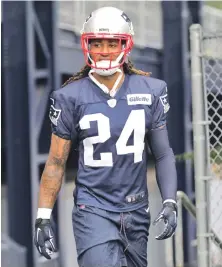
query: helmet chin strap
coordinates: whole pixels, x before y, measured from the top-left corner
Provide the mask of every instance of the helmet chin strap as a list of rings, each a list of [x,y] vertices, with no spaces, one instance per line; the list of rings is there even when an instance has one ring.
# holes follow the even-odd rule
[[[119,63],[124,54],[122,51],[119,56],[114,61],[106,60],[102,60],[95,63],[88,53],[88,57],[90,60],[92,64],[92,68],[96,74],[103,76],[108,76],[112,75],[118,71],[119,69]]]
[[[118,86],[121,79],[123,75],[123,71],[122,73],[121,69],[118,69],[115,71],[120,73],[114,84],[113,88],[110,91],[105,85],[101,83],[97,80],[96,79],[92,74],[93,72],[98,73],[94,70],[96,69],[91,69],[88,74],[90,79],[100,88],[105,92],[105,93],[110,94],[111,97],[114,97],[117,91],[116,90],[117,86]]]

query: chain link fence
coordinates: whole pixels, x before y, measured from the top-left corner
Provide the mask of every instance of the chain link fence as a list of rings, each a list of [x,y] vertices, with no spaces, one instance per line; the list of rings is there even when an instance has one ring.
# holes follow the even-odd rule
[[[205,94],[206,117],[209,122],[208,133],[208,145],[210,169],[210,179],[208,182],[209,197],[208,202],[210,217],[209,224],[211,229],[216,233],[220,240],[222,240],[222,33],[203,35],[202,40],[202,58],[203,78],[203,82]],[[212,267],[217,266],[222,266],[222,251],[215,244],[215,242],[210,242],[210,260]]]
[[[194,141],[194,161],[195,175],[196,197],[197,221],[198,267],[222,267],[222,32],[217,32],[213,34],[203,32],[200,25],[192,25],[190,31],[191,35],[191,58],[192,80],[193,121]]]

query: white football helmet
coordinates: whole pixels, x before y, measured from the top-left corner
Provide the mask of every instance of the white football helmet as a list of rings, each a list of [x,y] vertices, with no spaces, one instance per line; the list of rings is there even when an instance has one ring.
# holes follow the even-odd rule
[[[134,32],[132,23],[126,14],[122,11],[116,8],[112,7],[104,7],[93,11],[83,24],[83,28],[81,32],[81,44],[83,51],[86,63],[88,65],[98,74],[104,76],[108,76],[114,74],[123,64],[126,60],[127,56],[131,50],[133,46],[133,38]],[[96,62],[93,61],[90,55],[90,39],[113,39],[118,40],[121,44],[121,49],[118,56],[116,60],[111,60],[112,53],[110,53],[110,60],[104,60]]]

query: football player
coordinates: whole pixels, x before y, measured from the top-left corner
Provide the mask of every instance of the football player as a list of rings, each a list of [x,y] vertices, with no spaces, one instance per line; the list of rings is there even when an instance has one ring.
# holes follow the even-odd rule
[[[81,44],[86,62],[85,67],[78,73],[69,79],[60,89],[53,91],[51,98],[50,117],[52,124],[52,134],[50,151],[40,183],[39,203],[35,228],[35,243],[39,253],[50,260],[50,254],[57,250],[55,238],[50,219],[51,213],[62,183],[66,163],[72,143],[77,144],[79,152],[78,170],[74,195],[74,206],[72,215],[74,235],[77,249],[79,267],[115,267],[119,266],[138,267],[147,267],[147,245],[150,222],[150,217],[147,184],[147,159],[146,146],[149,144],[155,160],[156,176],[162,199],[163,206],[154,223],[164,220],[165,230],[155,238],[161,240],[171,237],[174,233],[177,223],[177,206],[176,201],[177,179],[174,155],[169,143],[166,125],[166,120],[169,107],[167,92],[167,86],[164,81],[149,77],[149,74],[134,68],[128,57],[133,47],[133,38],[134,32],[132,23],[124,12],[114,7],[103,7],[93,12],[85,21],[81,34]]]

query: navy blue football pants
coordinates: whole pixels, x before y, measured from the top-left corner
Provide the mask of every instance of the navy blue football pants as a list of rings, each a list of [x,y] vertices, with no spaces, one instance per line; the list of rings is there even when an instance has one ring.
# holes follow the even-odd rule
[[[74,206],[72,216],[74,234],[77,250],[79,267],[120,267],[124,266],[131,267],[147,267],[147,245],[150,222],[150,214],[145,207],[139,209],[135,211],[122,213],[112,212],[89,206],[82,205],[78,206]]]

